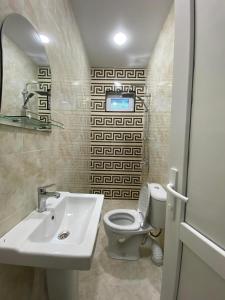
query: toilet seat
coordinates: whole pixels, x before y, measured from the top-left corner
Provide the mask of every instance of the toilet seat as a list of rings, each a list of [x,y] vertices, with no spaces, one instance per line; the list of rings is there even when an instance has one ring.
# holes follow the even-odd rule
[[[143,221],[139,212],[135,210],[127,209],[117,209],[107,212],[104,216],[104,221],[106,225],[115,230],[122,231],[135,231],[139,230]]]
[[[105,225],[109,227],[110,229],[114,231],[127,232],[134,232],[143,231],[140,229],[146,229],[146,227],[150,227],[146,225],[146,219],[148,215],[150,198],[150,184],[146,184],[144,185],[143,185],[140,191],[139,199],[138,204],[138,208],[137,210],[127,209],[118,209],[112,210],[108,212],[104,215],[104,219]]]

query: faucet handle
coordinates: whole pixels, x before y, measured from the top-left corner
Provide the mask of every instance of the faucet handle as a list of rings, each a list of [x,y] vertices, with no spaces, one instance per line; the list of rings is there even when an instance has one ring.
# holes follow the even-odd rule
[[[45,192],[46,194],[46,189],[51,188],[49,187],[55,186],[54,182],[53,184],[45,185],[47,186],[38,187],[38,193],[44,194]]]

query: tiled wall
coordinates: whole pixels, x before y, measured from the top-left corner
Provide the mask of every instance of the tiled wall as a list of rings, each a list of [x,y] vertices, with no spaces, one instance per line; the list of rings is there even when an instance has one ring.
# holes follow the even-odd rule
[[[168,152],[169,140],[170,118],[171,112],[172,90],[173,66],[174,30],[174,5],[172,7],[162,29],[156,44],[148,67],[147,84],[148,93],[151,93],[150,121],[149,138],[149,176],[148,180],[151,182],[157,182],[163,184],[167,183],[168,179]]]
[[[10,13],[20,13],[29,19],[39,31],[47,35],[51,42],[46,46],[52,73],[52,117],[65,123],[65,130],[53,129],[52,133],[45,133],[0,125],[0,234],[4,233],[27,215],[37,206],[37,187],[45,184],[56,183],[58,190],[77,191],[85,192],[89,190],[89,183],[88,162],[90,146],[89,142],[90,98],[90,88],[89,84],[90,72],[80,36],[72,11],[69,0],[60,1],[54,0],[49,1],[29,0],[1,0],[0,5],[0,22]],[[44,281],[44,272],[40,270],[26,267],[0,265],[0,299],[10,300],[19,299],[28,300],[47,299]],[[12,76],[19,81],[22,76],[12,71]]]
[[[105,94],[107,90],[113,90],[117,89],[114,84],[115,81],[120,82],[122,86],[123,91],[128,91],[132,85],[137,85],[136,90],[137,95],[142,96],[145,92],[145,70],[141,69],[111,69],[93,68],[91,71],[91,191],[94,193],[104,193],[106,199],[128,199],[138,199],[139,191],[142,180],[143,143],[143,104],[140,102],[136,102],[135,112],[105,112]]]

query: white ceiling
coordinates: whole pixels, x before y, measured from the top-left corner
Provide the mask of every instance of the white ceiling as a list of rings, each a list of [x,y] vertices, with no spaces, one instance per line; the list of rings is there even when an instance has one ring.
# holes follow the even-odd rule
[[[75,15],[88,56],[91,67],[130,67],[139,68],[146,67],[160,31],[168,13],[173,0],[72,0]],[[116,46],[113,40],[113,35],[118,32],[123,32],[127,35],[128,39],[127,43],[123,47]]]

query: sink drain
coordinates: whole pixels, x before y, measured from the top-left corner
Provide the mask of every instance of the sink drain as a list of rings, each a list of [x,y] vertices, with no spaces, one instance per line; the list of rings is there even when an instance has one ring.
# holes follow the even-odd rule
[[[64,231],[58,234],[58,238],[59,240],[63,240],[67,238],[69,236],[70,232],[68,231]]]

